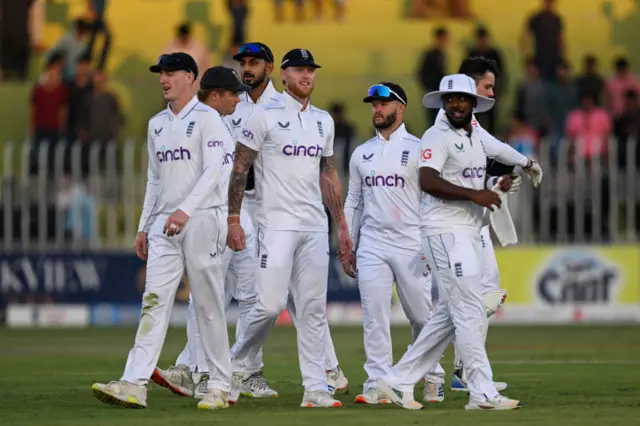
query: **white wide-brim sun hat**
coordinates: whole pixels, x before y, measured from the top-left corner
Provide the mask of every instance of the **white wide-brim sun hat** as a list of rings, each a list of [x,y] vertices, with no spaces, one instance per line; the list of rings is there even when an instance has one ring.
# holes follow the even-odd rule
[[[478,102],[473,112],[478,113],[489,111],[494,106],[495,100],[490,98],[478,95],[475,82],[472,78],[464,74],[454,74],[446,76],[441,80],[439,90],[426,94],[423,98],[422,104],[426,108],[435,109],[439,109],[443,108],[443,103],[442,96],[451,93],[460,93],[467,94],[476,98]]]

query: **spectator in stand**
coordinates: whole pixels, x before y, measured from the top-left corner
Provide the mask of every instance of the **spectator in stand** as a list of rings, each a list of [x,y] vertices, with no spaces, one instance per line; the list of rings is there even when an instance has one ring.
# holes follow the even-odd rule
[[[597,105],[601,106],[602,104],[605,82],[603,77],[599,74],[597,60],[593,55],[586,55],[583,60],[583,74],[576,79],[577,89],[579,93],[584,93],[588,92],[593,94],[595,97]]]
[[[228,0],[228,9],[232,18],[232,37],[231,44],[239,46],[245,43],[246,39],[246,26],[249,9],[246,0]],[[203,70],[207,68],[198,68]]]
[[[541,137],[547,134],[546,95],[545,86],[540,77],[538,69],[533,58],[528,58],[525,64],[525,80],[519,85],[516,95],[516,116],[520,118],[526,126],[530,127],[536,131]]]
[[[330,0],[334,7],[334,19],[339,22],[344,20],[344,4],[346,0]],[[318,21],[322,21],[324,17],[324,4],[327,0],[313,0],[314,11],[316,20]]]
[[[190,55],[196,62],[199,70],[203,70],[203,72],[199,73],[199,77],[194,84],[194,88],[199,87],[199,80],[204,71],[211,66],[211,55],[206,45],[193,37],[192,32],[192,27],[190,22],[184,22],[177,28],[175,38],[164,48],[163,53],[168,54],[178,52],[184,52]]]
[[[607,108],[613,117],[616,118],[622,114],[625,94],[628,90],[632,90],[636,92],[640,92],[640,84],[636,76],[631,73],[629,61],[625,57],[621,57],[615,60],[614,65],[615,74],[606,83],[606,101]]]
[[[67,141],[74,144],[79,139],[83,140],[87,138],[86,127],[84,133],[80,127],[80,135],[78,132],[80,123],[78,119],[82,117],[85,105],[93,90],[91,56],[87,53],[79,58],[76,68],[76,74],[74,80],[68,84],[68,108]]]
[[[446,74],[446,49],[449,41],[448,32],[445,28],[439,26],[434,33],[434,43],[431,49],[424,51],[417,74],[418,80],[424,92],[427,93],[439,90],[439,83]],[[435,121],[438,110],[425,109],[427,120],[427,127],[430,127]]]
[[[87,0],[92,21],[90,24],[91,37],[87,49],[89,56],[92,57],[93,50],[98,34],[102,32],[103,38],[103,44],[97,69],[101,70],[105,69],[107,59],[111,44],[111,34],[105,19],[105,13],[108,2],[108,0]]]
[[[580,106],[570,112],[566,120],[565,129],[565,134],[573,143],[575,157],[583,158],[589,161],[596,161],[606,157],[608,153],[609,140],[612,130],[612,119],[604,108],[597,106],[594,94],[590,92],[585,92],[580,94]]]
[[[543,9],[530,17],[527,22],[525,30],[521,39],[521,45],[523,52],[528,52],[527,46],[532,38],[534,46],[534,59],[544,81],[554,81],[557,75],[556,72],[558,65],[562,63],[562,59],[565,55],[563,28],[563,23],[562,18],[554,11],[555,0],[543,0]]]
[[[97,71],[93,78],[93,93],[87,99],[84,109],[88,114],[87,125],[87,138],[85,141],[92,145],[97,145],[101,147],[101,151],[105,148],[108,143],[118,139],[124,120],[117,98],[107,89],[107,78],[105,72]]]
[[[335,103],[330,106],[329,111],[334,121],[334,135],[335,139],[334,146],[334,151],[336,158],[336,162],[341,179],[344,180],[348,176],[351,153],[354,148],[353,144],[355,141],[355,126],[350,122],[346,116],[344,103]],[[346,190],[347,188],[342,188]]]
[[[23,81],[28,77],[29,61],[31,50],[31,35],[29,29],[29,13],[34,0],[23,0],[19,1],[11,0],[0,0],[0,68],[2,72],[1,80],[16,80]]]
[[[38,83],[33,87],[30,97],[31,131],[33,145],[30,154],[30,173],[36,173],[40,167],[39,161],[40,151],[43,145],[49,142],[48,159],[48,171],[52,171],[55,149],[64,133],[67,125],[67,105],[68,93],[66,85],[62,82],[62,75],[65,62],[63,53],[53,53],[47,60],[44,70],[39,79]]]
[[[558,150],[561,142],[564,137],[565,123],[570,111],[574,109],[578,104],[578,94],[575,83],[571,77],[569,65],[562,59],[557,68],[557,72],[555,81],[548,84],[546,95],[546,109],[550,118],[550,133],[551,151],[550,153],[553,164],[556,164]]]
[[[496,78],[496,84],[494,88],[494,95],[496,99],[496,103],[492,109],[483,114],[476,116],[483,126],[492,134],[496,134],[496,122],[497,106],[500,100],[499,96],[507,85],[507,78],[506,65],[499,50],[492,45],[489,32],[485,27],[480,26],[476,30],[476,37],[475,44],[468,52],[469,57],[481,56],[495,61],[499,71],[499,78]]]
[[[75,73],[75,68],[79,58],[87,51],[86,39],[91,28],[91,24],[82,19],[77,19],[73,22],[71,30],[67,31],[57,42],[50,52],[50,54],[62,54],[66,63],[63,75],[64,80],[68,82],[73,80]]]
[[[640,166],[640,105],[638,92],[631,90],[627,90],[625,94],[622,114],[615,119],[614,124],[614,134],[618,144],[618,153],[617,160],[619,168],[626,169],[629,162],[635,161],[636,168]],[[627,156],[628,146],[635,141],[636,145],[635,153],[631,156]]]
[[[516,114],[512,117],[508,133],[506,139],[507,143],[519,152],[528,157],[535,160],[539,157],[538,153],[539,137],[536,131],[531,127],[527,125],[523,119]]]
[[[304,0],[294,0],[295,6],[295,20],[300,22],[304,21],[305,17],[305,9]],[[284,22],[285,20],[284,6],[285,0],[275,0],[275,18],[276,22]]]

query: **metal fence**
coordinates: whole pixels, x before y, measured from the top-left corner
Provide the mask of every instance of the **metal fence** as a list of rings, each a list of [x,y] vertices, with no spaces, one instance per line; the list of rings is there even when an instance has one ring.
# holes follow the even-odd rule
[[[7,143],[3,144],[0,195],[0,240],[3,252],[27,250],[90,249],[119,250],[132,248],[144,196],[147,162],[146,145],[133,141],[101,145],[67,144],[41,144],[36,151],[29,142],[21,144]],[[556,148],[543,141],[536,153],[545,173],[543,185],[536,192],[527,181],[519,193],[511,198],[509,204],[522,243],[614,243],[636,242],[640,220],[640,194],[637,143],[634,139],[622,145],[611,139],[606,155],[588,160],[574,155],[573,144],[563,140]]]

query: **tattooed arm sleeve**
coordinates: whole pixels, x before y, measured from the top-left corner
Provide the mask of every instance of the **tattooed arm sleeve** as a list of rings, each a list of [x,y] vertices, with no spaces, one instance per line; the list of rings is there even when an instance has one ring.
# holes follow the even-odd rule
[[[249,171],[257,156],[258,152],[238,142],[235,148],[234,160],[230,180],[228,192],[228,216],[240,214],[241,207]]]
[[[325,204],[330,212],[334,222],[338,225],[345,223],[345,219],[341,197],[341,186],[337,170],[335,167],[333,156],[321,157],[320,166],[321,170],[320,175],[321,190]]]

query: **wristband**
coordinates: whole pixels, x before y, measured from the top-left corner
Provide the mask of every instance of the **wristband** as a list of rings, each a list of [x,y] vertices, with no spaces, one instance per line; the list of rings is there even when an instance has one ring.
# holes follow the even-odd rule
[[[236,224],[240,224],[240,216],[238,215],[229,215],[227,219],[228,226],[229,225]]]

